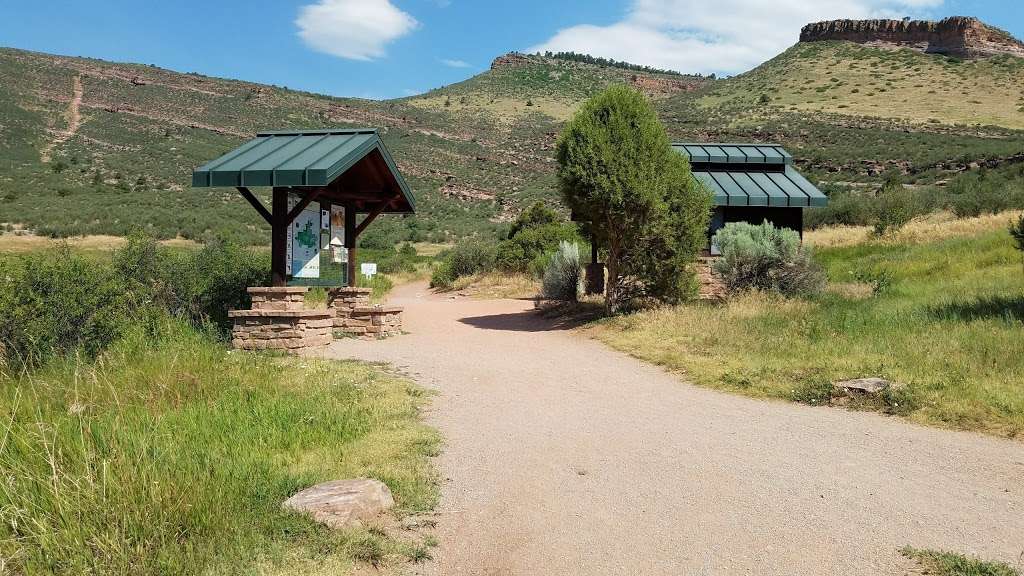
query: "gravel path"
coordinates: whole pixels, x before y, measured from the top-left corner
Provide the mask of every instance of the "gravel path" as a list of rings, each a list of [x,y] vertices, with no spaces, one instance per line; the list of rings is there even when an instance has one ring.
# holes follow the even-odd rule
[[[553,325],[530,312],[532,302],[455,300],[429,294],[422,284],[398,288],[391,303],[406,306],[406,335],[383,342],[341,341],[331,347],[329,356],[389,362],[439,393],[427,417],[447,438],[439,464],[444,478],[435,563],[421,570],[444,575],[762,574],[766,575],[905,574],[909,564],[896,553],[903,545],[956,551],[1017,564],[1024,550],[1024,443],[921,427],[880,415],[749,399],[692,386],[659,369]]]

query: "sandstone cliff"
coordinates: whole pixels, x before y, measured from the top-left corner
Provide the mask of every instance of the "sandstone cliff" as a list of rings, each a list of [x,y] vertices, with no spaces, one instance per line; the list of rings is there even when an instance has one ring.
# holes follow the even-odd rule
[[[973,17],[951,17],[938,21],[900,20],[835,20],[809,24],[801,30],[800,42],[810,42],[832,40],[848,41],[873,46],[910,48],[929,53],[934,53],[963,58],[976,58],[1007,54],[1024,58],[1024,44],[1006,32],[990,26]]]

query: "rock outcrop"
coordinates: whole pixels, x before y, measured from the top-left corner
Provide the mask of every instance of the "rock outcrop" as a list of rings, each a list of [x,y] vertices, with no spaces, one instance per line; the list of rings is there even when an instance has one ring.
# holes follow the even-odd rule
[[[492,61],[491,70],[496,70],[501,68],[516,67],[528,65],[531,63],[530,57],[524,54],[517,52],[512,52],[499,56]]]
[[[980,58],[1006,54],[1024,58],[1024,44],[1005,31],[990,26],[973,17],[950,17],[940,21],[900,20],[834,20],[809,24],[801,30],[800,42],[810,42],[834,40],[847,41],[873,46],[907,48],[916,49],[926,53],[933,53],[962,58]]]

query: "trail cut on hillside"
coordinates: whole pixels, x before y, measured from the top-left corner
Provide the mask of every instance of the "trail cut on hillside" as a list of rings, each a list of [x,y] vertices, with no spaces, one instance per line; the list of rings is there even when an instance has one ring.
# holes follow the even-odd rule
[[[50,162],[53,150],[62,145],[77,133],[81,123],[81,119],[80,108],[83,100],[84,90],[81,75],[76,75],[73,84],[73,95],[71,100],[64,115],[67,122],[67,129],[57,133],[54,138],[41,154],[42,162],[46,163]]]

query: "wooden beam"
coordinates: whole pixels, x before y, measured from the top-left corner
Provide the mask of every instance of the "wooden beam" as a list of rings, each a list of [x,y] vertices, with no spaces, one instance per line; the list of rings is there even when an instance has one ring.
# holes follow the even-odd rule
[[[287,214],[287,224],[291,224],[298,215],[324,192],[323,187],[310,192]]]
[[[401,196],[397,195],[390,199],[377,205],[363,220],[358,226],[354,232],[357,237],[392,203]]]
[[[273,226],[273,219],[272,215],[255,195],[246,187],[238,187],[237,190],[256,210],[264,219],[267,223]]]

